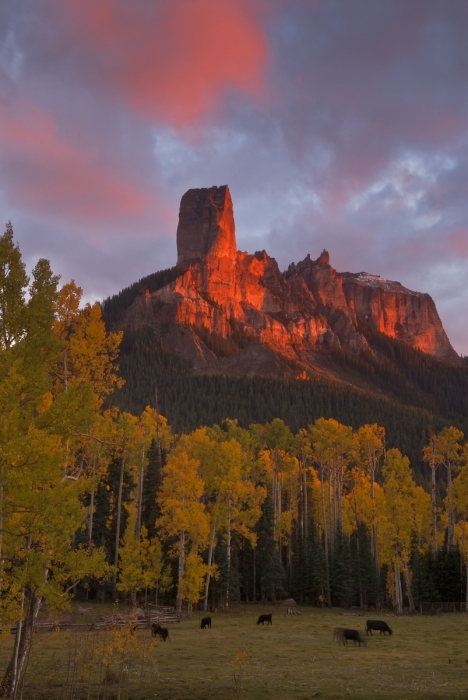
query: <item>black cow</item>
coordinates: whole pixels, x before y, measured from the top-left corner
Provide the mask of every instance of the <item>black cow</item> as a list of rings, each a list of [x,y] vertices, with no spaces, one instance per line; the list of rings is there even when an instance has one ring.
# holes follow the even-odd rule
[[[357,641],[360,647],[361,643],[365,644],[364,643],[364,640],[362,640],[360,635],[358,631],[356,630],[344,628],[343,630],[343,634],[346,645],[348,640],[353,641],[355,646]]]
[[[211,630],[212,623],[211,616],[207,616],[201,619],[201,626],[200,624],[201,629],[210,628]]]
[[[156,623],[152,623],[151,628],[151,635],[152,637],[156,637],[159,633],[160,628],[161,629],[160,625]]]
[[[161,640],[165,642],[167,638],[170,641],[168,629],[166,628],[159,627],[159,629],[157,632],[157,633]]]
[[[272,625],[272,614],[263,614],[259,616],[257,623],[258,626],[260,623],[264,626],[265,621],[268,625]]]
[[[372,630],[380,631],[380,634],[384,633],[384,637],[387,632],[392,636],[392,630],[385,621],[373,620],[367,620],[366,625],[366,634],[372,634]]]

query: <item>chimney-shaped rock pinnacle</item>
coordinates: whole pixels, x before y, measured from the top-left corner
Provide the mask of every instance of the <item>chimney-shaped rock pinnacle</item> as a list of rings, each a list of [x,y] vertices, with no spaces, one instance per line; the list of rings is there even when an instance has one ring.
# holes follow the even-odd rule
[[[232,202],[228,185],[218,187],[214,186],[210,188],[190,189],[183,196],[180,203],[179,222],[177,232],[177,266],[186,267],[191,263],[197,262],[206,256],[227,257],[234,259],[237,250],[235,234],[235,227]]]

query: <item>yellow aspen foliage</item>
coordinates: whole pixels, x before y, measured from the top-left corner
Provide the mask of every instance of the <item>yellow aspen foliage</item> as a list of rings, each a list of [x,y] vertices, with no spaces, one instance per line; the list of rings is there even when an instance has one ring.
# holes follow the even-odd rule
[[[207,566],[203,561],[200,555],[194,551],[190,551],[186,558],[184,575],[181,584],[180,591],[182,600],[186,600],[189,604],[190,608],[199,601],[202,595],[207,570]],[[214,575],[212,570],[211,574]]]
[[[146,527],[142,527],[140,539],[136,536],[135,529],[137,514],[135,505],[131,504],[127,508],[129,515],[125,532],[119,552],[119,579],[117,583],[117,590],[130,593],[132,602],[136,606],[136,596],[139,591],[156,587],[162,577],[163,559],[161,543],[157,538],[148,538]]]
[[[54,333],[59,342],[60,350],[60,361],[54,369],[54,373],[63,390],[67,390],[70,386],[78,387],[87,382],[92,387],[95,406],[99,408],[107,395],[124,383],[118,376],[115,364],[123,334],[119,332],[107,334],[99,303],[87,304],[79,310],[83,290],[72,281],[62,287],[58,293],[54,308],[55,312]]]
[[[420,486],[416,486],[414,493],[415,534],[417,539],[417,544],[420,551],[423,551],[427,549],[431,542],[431,499],[429,494]]]
[[[110,572],[103,551],[92,546],[76,548],[72,546],[73,535],[82,525],[85,515],[82,498],[89,490],[90,484],[84,474],[69,475],[72,451],[71,445],[76,434],[84,433],[93,415],[93,389],[89,382],[69,387],[67,391],[55,392],[54,371],[60,364],[60,343],[54,332],[54,307],[58,298],[57,288],[58,278],[52,274],[48,261],[40,260],[34,269],[29,287],[18,247],[13,245],[11,226],[4,234],[0,239],[0,273],[3,277],[0,287],[0,370],[2,378],[0,393],[0,594],[2,621],[16,622],[16,640],[15,649],[0,685],[0,695],[15,696],[26,665],[36,620],[43,601],[56,608],[63,608],[69,603],[71,589],[85,576],[106,576]],[[26,290],[30,296],[26,304]]]
[[[172,553],[179,559],[178,572],[177,611],[180,613],[183,599],[183,583],[187,549],[195,554],[206,545],[209,535],[209,519],[202,499],[204,492],[204,483],[198,473],[200,462],[189,458],[186,452],[171,454],[163,472],[163,481],[158,499],[161,515],[157,524],[165,537],[177,537],[177,542]]]
[[[385,539],[388,544],[387,555],[387,561],[392,559],[396,584],[395,600],[398,608],[402,608],[402,596],[398,588],[399,572],[403,572],[410,608],[415,609],[411,591],[411,576],[409,568],[413,533],[415,529],[416,487],[412,475],[408,458],[402,455],[398,449],[391,449],[386,454],[384,464],[382,468],[386,509]]]

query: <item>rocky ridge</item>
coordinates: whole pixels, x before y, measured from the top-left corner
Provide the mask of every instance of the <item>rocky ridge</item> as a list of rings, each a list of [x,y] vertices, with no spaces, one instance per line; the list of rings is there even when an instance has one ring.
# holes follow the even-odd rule
[[[232,200],[226,186],[190,190],[182,196],[177,234],[177,266],[180,273],[174,281],[153,293],[146,292],[139,295],[126,313],[122,326],[126,331],[135,331],[145,325],[153,326],[164,347],[179,354],[199,373],[216,374],[282,376],[286,374],[297,374],[299,366],[316,372],[323,366],[323,349],[334,348],[357,354],[367,349],[367,341],[358,328],[360,320],[393,338],[397,338],[442,360],[454,363],[460,362],[444,330],[433,301],[429,295],[409,290],[398,283],[365,273],[339,273],[330,264],[329,254],[325,250],[315,261],[308,256],[299,263],[292,263],[284,274],[280,271],[275,260],[264,251],[249,254],[237,250]],[[202,339],[199,328],[226,339],[244,337],[244,347],[229,357],[217,357]]]

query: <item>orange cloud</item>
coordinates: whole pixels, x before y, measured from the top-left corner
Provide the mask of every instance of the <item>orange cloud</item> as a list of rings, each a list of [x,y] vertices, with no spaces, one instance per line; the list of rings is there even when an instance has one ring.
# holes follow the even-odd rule
[[[2,151],[2,184],[14,203],[34,214],[46,214],[55,217],[69,217],[84,221],[103,222],[121,217],[140,213],[150,207],[149,195],[138,192],[133,185],[97,163],[97,153],[93,151],[84,151],[60,138],[52,117],[36,106],[25,102],[16,101],[6,106],[0,104],[0,144]]]
[[[102,80],[105,89],[118,91],[133,108],[152,118],[161,118],[175,125],[184,125],[200,119],[219,103],[225,89],[234,88],[260,98],[265,95],[263,72],[268,56],[267,43],[258,19],[251,11],[251,0],[161,0],[157,3],[144,0],[134,0],[130,3],[115,0],[61,0],[60,9],[67,8],[67,30],[78,34],[78,39],[88,53],[89,71]]]

